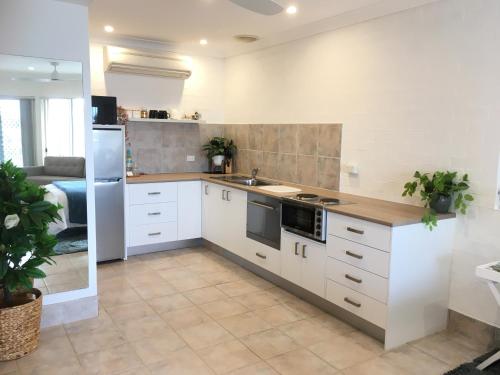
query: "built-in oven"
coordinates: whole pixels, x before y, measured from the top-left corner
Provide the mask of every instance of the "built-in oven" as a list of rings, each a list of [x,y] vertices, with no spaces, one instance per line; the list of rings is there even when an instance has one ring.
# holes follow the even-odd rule
[[[281,203],[279,199],[259,194],[251,193],[247,193],[247,237],[276,249],[280,250],[281,229],[280,224]]]
[[[323,206],[309,203],[286,199],[283,199],[282,204],[281,226],[288,231],[317,241],[324,242],[326,241],[326,213]]]

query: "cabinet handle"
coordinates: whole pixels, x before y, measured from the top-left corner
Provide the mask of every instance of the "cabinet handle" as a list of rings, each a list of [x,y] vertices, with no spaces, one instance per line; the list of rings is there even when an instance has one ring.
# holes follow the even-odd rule
[[[205,195],[208,195],[208,185],[205,185],[204,188]]]
[[[352,300],[347,297],[345,297],[344,300],[345,302],[350,304],[358,308],[361,307],[361,303],[356,302]]]
[[[347,231],[361,235],[365,234],[364,233],[364,230],[362,230],[350,227],[347,227],[346,229]]]
[[[229,193],[232,191],[226,191],[226,199],[227,201],[231,201]]]
[[[354,253],[350,251],[345,251],[346,255],[350,256],[357,259],[363,259],[363,255],[361,255]]]
[[[306,249],[307,245],[303,244],[302,247],[302,258],[307,259],[306,253]]]
[[[161,235],[161,232],[156,232],[152,233],[149,233],[148,236],[157,236]]]
[[[299,246],[299,242],[295,242],[295,255],[299,255],[298,246]]]
[[[222,200],[227,200],[225,198],[225,194],[226,190],[222,190]]]
[[[362,283],[362,279],[357,278],[352,276],[348,274],[345,274],[345,278],[354,282],[360,284]]]
[[[148,195],[151,196],[155,195],[159,195],[162,193],[160,192],[148,192]]]
[[[254,205],[268,210],[274,211],[276,208],[274,206],[264,203],[257,201],[248,201],[248,204]]]
[[[262,259],[267,259],[267,256],[261,254],[257,252],[256,255],[258,257]]]
[[[152,212],[148,213],[148,216],[156,216],[161,215],[161,212]]]

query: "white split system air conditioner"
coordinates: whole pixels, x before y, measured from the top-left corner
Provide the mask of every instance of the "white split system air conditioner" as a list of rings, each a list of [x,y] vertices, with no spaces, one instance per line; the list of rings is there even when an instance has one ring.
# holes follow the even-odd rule
[[[189,62],[186,58],[173,54],[166,53],[164,54],[110,46],[106,46],[104,50],[104,65],[107,72],[111,72],[162,77],[182,79],[188,79],[191,75],[191,71],[189,68]]]

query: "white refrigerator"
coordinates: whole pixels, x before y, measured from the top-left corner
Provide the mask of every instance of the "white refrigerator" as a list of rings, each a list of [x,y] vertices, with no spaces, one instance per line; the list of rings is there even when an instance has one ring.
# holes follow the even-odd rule
[[[115,125],[94,125],[93,130],[94,165],[95,189],[96,226],[97,261],[100,262],[125,258],[124,204],[125,178],[125,151],[124,130],[123,126]]]

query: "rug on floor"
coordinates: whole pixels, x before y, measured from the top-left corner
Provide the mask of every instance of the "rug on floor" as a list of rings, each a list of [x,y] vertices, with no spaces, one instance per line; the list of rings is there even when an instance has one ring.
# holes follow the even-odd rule
[[[87,232],[86,227],[78,227],[76,228],[69,228],[62,232],[57,235],[58,242],[54,249],[54,250],[58,255],[75,253],[80,252],[88,251]]]
[[[463,364],[455,369],[448,372],[444,375],[500,375],[500,361],[498,361],[487,368],[485,370],[481,371],[476,368],[479,364],[500,350],[496,349],[491,352],[483,355],[477,358],[472,362]]]

